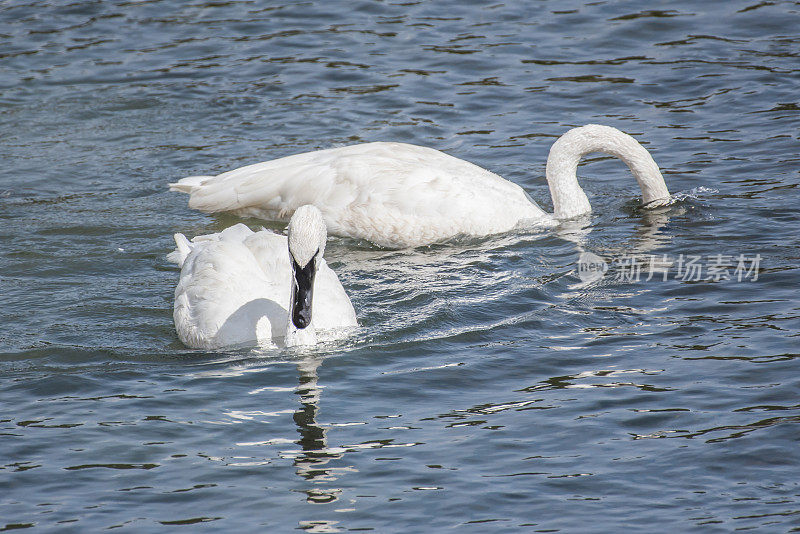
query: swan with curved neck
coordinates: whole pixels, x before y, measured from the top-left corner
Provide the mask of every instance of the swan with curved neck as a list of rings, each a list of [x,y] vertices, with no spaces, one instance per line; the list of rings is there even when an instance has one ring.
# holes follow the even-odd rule
[[[190,194],[189,207],[208,212],[229,211],[240,215],[284,222],[302,204],[312,204],[319,208],[330,233],[365,240],[389,248],[405,248],[441,242],[459,235],[481,236],[509,231],[525,222],[554,225],[560,219],[571,218],[592,211],[588,199],[577,180],[577,167],[581,157],[593,152],[604,152],[622,159],[629,167],[641,189],[643,205],[655,205],[668,201],[669,193],[658,167],[648,152],[632,137],[613,127],[591,124],[569,130],[552,145],[546,165],[546,176],[553,202],[554,214],[546,213],[518,186],[481,167],[430,148],[401,143],[377,142],[347,146],[298,154],[243,167],[214,176],[192,176],[171,184],[169,189]]]
[[[587,197],[577,181],[577,168],[580,160],[583,156],[596,152],[603,152],[614,156],[626,163],[638,183],[642,193],[642,203],[646,205],[669,199],[669,191],[657,165],[648,151],[631,136],[615,128],[598,125],[588,125],[570,130],[557,139],[551,147],[546,164],[546,175],[554,205],[554,218],[559,219],[571,218],[592,211]]]

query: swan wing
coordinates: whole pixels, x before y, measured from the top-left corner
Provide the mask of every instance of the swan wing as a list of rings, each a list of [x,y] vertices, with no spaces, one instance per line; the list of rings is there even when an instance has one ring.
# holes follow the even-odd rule
[[[271,220],[286,221],[300,205],[313,204],[320,209],[331,234],[360,238],[387,247],[408,247],[447,239],[459,234],[484,235],[508,230],[524,219],[540,219],[547,216],[520,187],[478,166],[430,148],[401,143],[376,142],[299,154],[236,169],[210,178],[192,177],[171,185],[171,189],[190,193],[189,207],[208,212],[227,211]]]
[[[316,276],[314,293],[313,320],[315,327],[320,330],[331,330],[343,328],[354,327],[358,325],[355,311],[349,298],[337,275],[327,264],[323,258]]]
[[[175,291],[174,314],[176,329],[181,340],[188,346],[195,348],[215,348],[257,341],[267,341],[285,332],[288,311],[276,298],[279,288],[273,280],[268,279],[248,248],[240,241],[222,238],[217,234],[217,238],[195,239],[192,250],[183,263],[180,279]]]

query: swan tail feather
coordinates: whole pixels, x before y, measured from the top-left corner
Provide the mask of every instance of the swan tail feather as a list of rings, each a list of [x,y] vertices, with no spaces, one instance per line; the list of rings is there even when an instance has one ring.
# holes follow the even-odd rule
[[[213,178],[212,176],[190,176],[181,179],[177,182],[169,184],[169,190],[172,191],[190,194],[201,187],[206,180]]]
[[[180,266],[182,266],[186,258],[192,250],[192,246],[188,239],[182,233],[176,233],[174,237],[177,249],[167,254],[167,260]]]
[[[336,170],[327,164],[304,163],[286,166],[276,165],[273,161],[246,167],[225,173],[211,180],[184,179],[171,186],[173,190],[179,190],[190,194],[188,207],[209,213],[229,211],[242,215],[255,216],[265,219],[287,221],[297,208],[305,204],[321,204],[324,197],[328,206],[345,205],[351,201],[355,193],[347,185],[337,184]]]

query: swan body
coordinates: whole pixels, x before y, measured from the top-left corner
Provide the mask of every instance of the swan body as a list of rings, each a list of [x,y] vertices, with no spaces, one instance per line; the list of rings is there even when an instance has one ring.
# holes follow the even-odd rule
[[[525,222],[554,225],[561,219],[574,217],[591,211],[591,207],[576,178],[577,166],[582,156],[592,152],[606,152],[622,159],[629,167],[640,186],[644,204],[653,204],[669,199],[669,193],[657,165],[647,151],[632,137],[611,126],[587,125],[567,131],[553,145],[547,158],[546,175],[554,205],[554,213],[550,214],[541,209],[521,187],[483,168],[433,149],[404,143],[378,142],[347,146],[294,155],[243,167],[214,176],[192,176],[171,184],[169,189],[190,194],[189,207],[206,212],[229,211],[239,215],[284,221],[301,205],[312,204],[318,207],[331,233],[370,241],[380,246],[395,248],[413,247],[443,241],[459,235],[481,236],[509,231]]]
[[[299,208],[290,222],[288,238],[266,230],[254,232],[241,223],[214,234],[198,236],[189,241],[181,234],[175,234],[177,248],[167,258],[181,266],[180,278],[175,292],[174,319],[179,338],[187,347],[211,349],[236,345],[282,341],[286,345],[315,344],[317,331],[343,332],[345,328],[357,326],[355,311],[335,272],[329,268],[322,257],[325,241],[324,223],[318,210],[309,205]],[[301,297],[303,279],[294,269],[311,273],[311,285]]]

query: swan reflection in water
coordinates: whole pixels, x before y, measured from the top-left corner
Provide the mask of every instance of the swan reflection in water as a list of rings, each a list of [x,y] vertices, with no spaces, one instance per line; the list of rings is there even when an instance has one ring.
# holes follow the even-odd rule
[[[299,383],[296,389],[301,405],[294,413],[293,418],[300,436],[298,443],[302,450],[293,453],[297,474],[307,481],[319,485],[305,491],[308,503],[329,503],[337,500],[342,489],[323,487],[322,483],[336,481],[339,474],[353,470],[353,468],[325,468],[329,461],[342,458],[343,449],[332,450],[327,447],[326,428],[317,423],[321,389],[318,385],[318,376],[317,371],[323,360],[320,356],[309,355],[304,357],[297,365],[299,377]]]
[[[595,261],[606,262],[606,269],[612,261],[620,258],[645,257],[652,255],[660,262],[659,255],[653,253],[672,242],[672,236],[664,230],[672,218],[683,215],[687,210],[683,206],[661,207],[643,212],[634,227],[633,232],[620,241],[605,245],[591,242],[589,238],[593,226],[588,216],[561,223],[554,234],[566,241],[574,242],[577,261],[575,274],[581,281],[568,286],[572,291],[600,285],[603,280],[606,284],[610,281],[604,278],[602,273],[584,278],[577,270],[583,261]],[[658,263],[657,267],[665,267],[666,264]],[[567,294],[562,296],[568,298],[572,296]]]
[[[194,379],[235,379],[248,375],[274,374],[277,366],[296,364],[297,378],[250,390],[250,395],[271,391],[279,396],[257,401],[259,407],[266,403],[274,405],[291,400],[286,393],[292,391],[299,397],[300,406],[293,409],[284,409],[280,407],[270,411],[258,409],[241,410],[222,410],[222,418],[213,418],[204,422],[216,425],[227,425],[252,422],[256,424],[253,440],[235,442],[236,454],[200,451],[199,456],[231,466],[267,466],[279,459],[292,461],[297,474],[305,484],[293,491],[305,493],[307,502],[317,504],[335,502],[342,490],[325,485],[335,481],[343,474],[356,471],[353,467],[327,467],[330,461],[342,458],[345,453],[364,447],[359,445],[332,448],[328,446],[327,433],[329,425],[318,424],[319,403],[323,387],[318,385],[318,369],[327,355],[307,348],[302,349],[305,354],[279,352],[274,348],[255,348],[249,355],[257,357],[256,361],[245,362],[237,361],[220,369],[201,370],[190,374]],[[272,425],[276,418],[283,418],[292,413],[294,425]],[[221,445],[222,449],[230,452],[230,445]],[[278,357],[265,365],[264,358],[272,359]],[[293,432],[299,433],[299,438],[294,437]]]

